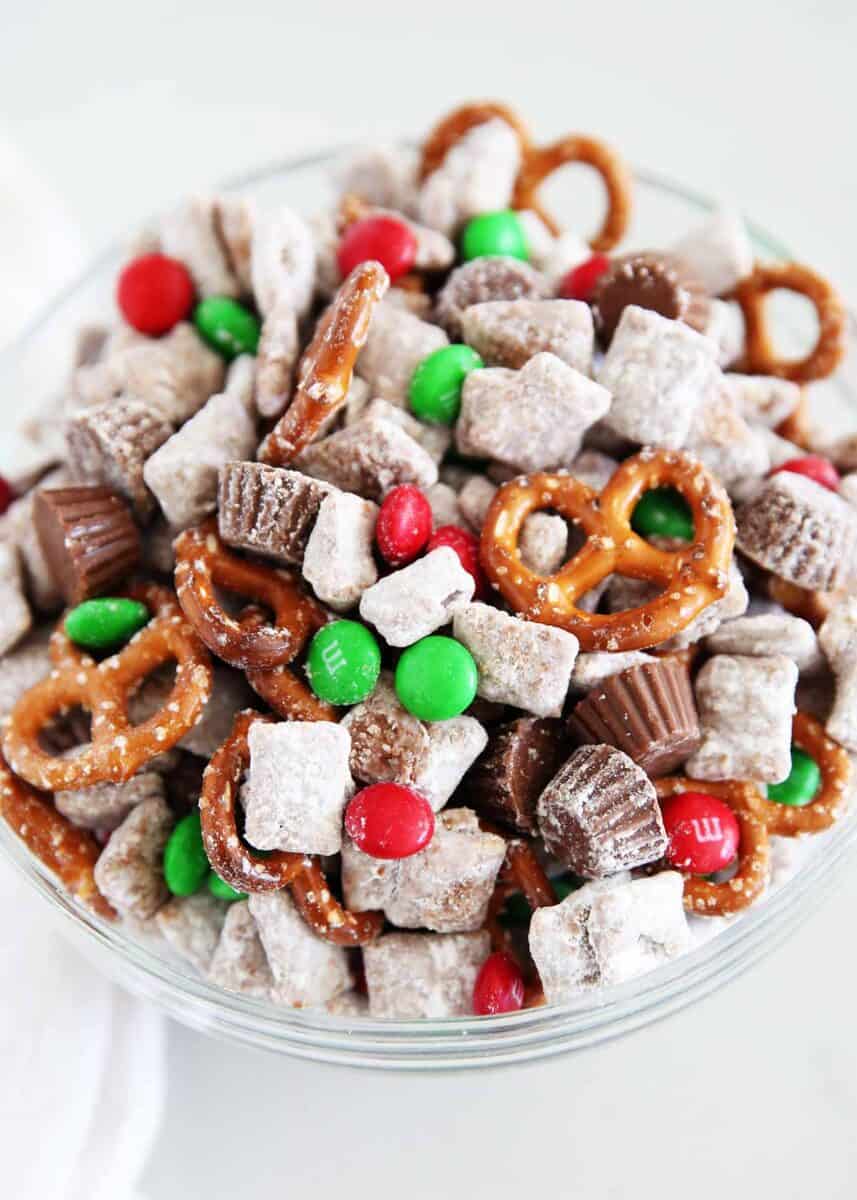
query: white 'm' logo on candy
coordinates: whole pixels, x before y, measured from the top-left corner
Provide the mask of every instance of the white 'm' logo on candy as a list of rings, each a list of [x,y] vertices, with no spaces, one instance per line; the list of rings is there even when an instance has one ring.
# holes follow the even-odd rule
[[[330,673],[334,674],[339,670],[346,665],[346,660],[338,643],[332,643],[323,649],[321,656],[325,666]]]
[[[713,816],[714,817],[694,818],[691,821],[697,841],[700,843],[708,843],[722,840],[723,834],[719,817]]]

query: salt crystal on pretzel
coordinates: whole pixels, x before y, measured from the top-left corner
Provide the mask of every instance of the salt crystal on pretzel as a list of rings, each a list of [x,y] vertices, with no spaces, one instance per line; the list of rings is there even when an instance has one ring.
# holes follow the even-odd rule
[[[346,728],[329,722],[292,721],[273,724],[255,722],[249,731],[250,764],[245,799],[245,835],[252,845],[263,850],[282,850],[311,854],[334,854],[339,851],[342,838],[342,813],[353,786],[349,769],[350,737]]]
[[[388,919],[399,928],[426,928],[439,933],[467,932],[479,929],[484,923],[498,873],[507,851],[504,838],[481,831],[476,813],[463,807],[439,814],[432,840],[427,847],[416,854],[397,860],[378,859],[359,851],[347,835],[343,842],[342,867],[343,892],[348,907],[355,910],[383,909]]]
[[[450,236],[469,218],[482,212],[502,210],[509,207],[522,158],[519,135],[504,120],[495,117],[471,128],[451,147],[440,165],[425,178],[418,193],[417,212],[420,220]]]
[[[224,464],[219,475],[218,526],[221,538],[230,546],[248,550],[287,564],[300,566],[307,543],[322,501],[335,490],[327,484],[308,477],[302,473],[253,462],[238,461]]]
[[[738,214],[730,210],[720,209],[705,219],[703,223],[688,233],[672,247],[676,254],[687,262],[712,296],[718,296],[731,291],[740,281],[752,273],[754,265],[754,252],[745,226]]]
[[[425,495],[431,507],[433,528],[448,525],[463,525],[462,514],[459,506],[457,493],[447,483],[439,482],[432,485],[425,490]]]
[[[152,412],[144,403],[129,396],[122,396],[118,400],[83,410],[69,422],[67,430],[70,472],[80,482],[106,484],[128,499],[137,517],[143,521],[154,513],[155,501],[144,480],[144,467],[147,460],[173,434],[173,427]]]
[[[461,606],[471,599],[475,586],[473,576],[464,569],[458,556],[450,547],[442,546],[410,564],[384,577],[363,593],[359,609],[361,618],[374,626],[390,646],[401,647],[410,645],[448,623]]]
[[[229,991],[261,999],[269,999],[272,990],[274,979],[247,900],[230,903],[208,970],[208,981]]]
[[[848,584],[857,571],[857,512],[837,495],[809,478],[793,472],[780,472],[772,477],[736,511],[737,545],[745,555],[780,578],[805,589],[832,591]]]
[[[208,970],[218,943],[227,912],[227,905],[205,889],[192,895],[172,897],[155,915],[156,925],[175,953],[204,975]]]
[[[772,612],[767,614],[751,615],[728,621],[706,639],[706,650],[714,654],[765,656],[780,654],[793,660],[802,674],[817,671],[823,664],[816,634],[809,622],[785,612]]]
[[[719,654],[708,661],[696,677],[694,686],[703,742],[685,766],[685,773],[693,779],[728,780],[743,779],[777,784],[786,779],[791,769],[791,734],[798,669],[794,662],[783,655],[757,656]]]
[[[836,679],[835,700],[825,727],[829,736],[852,753],[857,753],[857,599],[847,596],[835,606],[820,628],[818,636],[819,643],[828,661]]]
[[[544,300],[523,299],[511,301],[492,301],[473,305],[463,311],[461,322],[464,341],[479,353],[487,365],[520,368],[537,353],[545,351],[553,353],[569,366],[586,375],[591,375],[594,346],[594,328],[591,308],[584,302],[564,299]]]
[[[493,458],[522,471],[533,471],[566,465],[579,452],[584,432],[610,408],[610,395],[607,390],[549,353],[538,353],[517,372],[502,368],[487,368],[470,373],[463,384],[460,415],[456,430],[456,446],[463,455]]]
[[[407,213],[413,211],[416,200],[418,153],[412,148],[393,144],[375,144],[358,148],[336,170],[335,179],[340,195],[355,194],[368,204]]]
[[[379,397],[401,406],[406,405],[411,378],[416,368],[425,357],[448,344],[449,340],[443,330],[384,300],[376,307],[365,344],[358,358],[356,368],[357,374],[369,384],[373,397]]]
[[[356,420],[346,417],[345,424],[350,426],[360,420],[381,419],[398,425],[425,450],[436,463],[440,463],[452,444],[452,433],[447,425],[433,425],[419,420],[405,410],[383,399],[378,398],[372,400],[362,408]]]
[[[464,313],[470,306],[493,301],[513,301],[521,299],[540,299],[549,295],[548,283],[532,266],[517,259],[499,256],[481,256],[454,268],[436,298],[434,318],[445,329],[453,343],[463,340],[462,322]]]
[[[486,930],[456,934],[388,933],[363,950],[370,1013],[372,1017],[408,1019],[471,1016],[473,991],[478,972],[491,951],[490,936]]]
[[[145,461],[143,468],[143,480],[157,500],[166,519],[176,531],[200,522],[217,508],[219,470],[228,462],[245,459],[253,453],[257,440],[255,423],[239,396],[225,392],[209,399],[204,406]]]
[[[248,899],[249,910],[255,921],[274,980],[272,999],[276,1002],[298,1007],[323,1004],[351,987],[351,977],[345,950],[318,937],[304,921],[288,890],[251,894]]]
[[[66,790],[55,793],[55,805],[58,811],[68,818],[76,827],[94,830],[111,831],[117,828],[137,805],[145,801],[165,797],[164,783],[160,774],[150,770],[142,772],[124,783],[101,783],[88,788]]]
[[[636,443],[679,449],[687,442],[695,413],[715,385],[718,371],[715,361],[716,348],[710,341],[680,321],[671,320],[651,310],[630,305],[625,308],[602,364],[596,372],[598,380],[612,395],[613,401],[605,420],[610,429]]]
[[[307,447],[299,457],[298,464],[304,472],[346,491],[355,492],[367,499],[380,501],[386,492],[399,483],[412,483],[421,488],[430,487],[438,478],[437,465],[427,451],[397,424],[381,418],[373,417],[364,419]]]
[[[289,300],[274,305],[266,317],[262,326],[257,353],[257,370],[255,392],[256,409],[262,418],[277,418],[283,413],[291,397],[294,372],[298,361],[300,348],[297,315]]]
[[[737,373],[725,373],[721,383],[741,415],[752,424],[762,425],[773,430],[793,413],[801,399],[801,389],[799,385],[789,380],[771,376],[746,375]]]
[[[162,796],[153,796],[135,806],[121,824],[115,829],[96,863],[94,875],[98,889],[120,913],[144,919],[151,917],[167,900],[169,893],[164,881],[162,864],[164,849],[175,822],[173,815]]]
[[[24,582],[20,555],[17,547],[13,543],[0,541],[0,654],[4,654],[18,643],[29,631],[32,625],[32,618],[24,591]]]
[[[254,226],[251,253],[251,275],[253,295],[260,312],[265,316],[280,304],[288,305],[300,317],[304,316],[310,307],[314,293],[316,276],[316,253],[312,231],[302,217],[286,206],[281,206],[275,212],[257,219]]]
[[[373,554],[375,522],[379,511],[376,504],[349,493],[335,492],[323,499],[316,520],[306,544],[302,572],[320,600],[339,612],[347,611],[357,603],[365,590],[377,581],[378,573]]]
[[[678,872],[666,871],[648,878],[602,880],[587,884],[555,906],[541,907],[534,912],[530,925],[529,946],[541,980],[547,1002],[559,1004],[573,1000],[583,992],[624,983],[670,961],[691,948],[691,937],[683,906],[683,880]]]
[[[459,608],[453,619],[454,636],[471,651],[479,672],[478,694],[488,700],[511,705],[543,717],[559,715],[568,689],[571,673],[579,646],[578,638],[565,630],[512,616],[486,604],[470,603]]]
[[[158,239],[162,252],[184,263],[191,274],[197,293],[203,297],[219,295],[237,297],[249,289],[249,245],[255,213],[249,202],[239,198],[195,197],[161,219],[158,228]]]
[[[741,358],[745,348],[744,326],[740,310],[735,303],[708,298],[708,320],[702,333],[717,347],[716,361],[721,368],[725,369],[731,366]]]
[[[728,392],[724,393],[722,384],[704,399],[694,415],[684,449],[699,458],[730,492],[738,484],[746,486],[748,480],[762,477],[770,469],[770,456],[762,434],[750,426],[739,413]]]

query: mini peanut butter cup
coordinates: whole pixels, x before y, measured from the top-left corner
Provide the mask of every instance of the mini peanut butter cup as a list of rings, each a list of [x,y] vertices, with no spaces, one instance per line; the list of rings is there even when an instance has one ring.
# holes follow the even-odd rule
[[[623,255],[612,259],[610,266],[597,280],[590,299],[596,331],[602,343],[608,345],[626,307],[631,305],[655,311],[668,318],[680,320],[700,332],[705,330],[709,315],[709,297],[688,266],[677,256],[662,252],[645,251]]]
[[[496,729],[486,749],[466,778],[465,786],[468,803],[482,815],[501,822],[522,833],[537,832],[536,805],[539,795],[568,755],[567,738],[561,721],[547,718],[521,718]]]
[[[76,605],[92,597],[104,594],[119,585],[138,565],[141,551],[140,535],[127,502],[108,487],[101,485],[83,485],[38,491],[33,510],[36,531],[53,579],[69,605]]]
[[[578,703],[568,720],[570,734],[581,744],[606,744],[622,751],[654,778],[667,774],[683,762],[698,748],[701,738],[698,718],[688,670],[685,663],[674,657],[666,657],[653,662],[638,665],[605,680]]]

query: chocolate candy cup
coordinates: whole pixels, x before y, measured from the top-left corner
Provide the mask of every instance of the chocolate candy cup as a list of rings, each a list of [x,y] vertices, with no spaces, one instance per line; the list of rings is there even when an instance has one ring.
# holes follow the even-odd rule
[[[90,598],[104,594],[119,585],[138,565],[141,551],[140,536],[127,502],[114,491],[104,485],[83,485],[38,491],[33,508],[35,528],[54,581],[69,605],[77,605]]]
[[[466,777],[465,786],[468,802],[482,815],[499,821],[523,833],[537,832],[536,805],[539,795],[556,772],[567,755],[566,738],[562,722],[553,719],[521,718],[498,728],[493,734],[486,750]]]
[[[645,251],[620,256],[613,259],[609,267],[597,280],[590,299],[596,331],[605,347],[611,340],[625,308],[630,305],[652,310],[668,318],[680,320],[700,332],[704,332],[709,318],[709,299],[702,285],[682,260],[671,254]]]
[[[607,744],[623,751],[653,778],[665,775],[682,763],[698,748],[701,738],[697,712],[687,666],[674,656],[639,665],[606,679],[579,702],[569,718],[569,731],[580,744]]]

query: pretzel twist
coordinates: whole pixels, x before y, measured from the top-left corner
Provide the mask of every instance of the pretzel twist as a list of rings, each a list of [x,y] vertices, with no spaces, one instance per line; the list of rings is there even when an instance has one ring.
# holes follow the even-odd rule
[[[803,806],[796,806],[780,803],[763,797],[760,802],[760,811],[770,833],[781,836],[790,837],[821,832],[834,824],[845,811],[852,767],[848,753],[827,736],[821,723],[808,714],[799,712],[793,718],[792,742],[815,761],[821,772],[821,786],[811,802]]]
[[[319,937],[334,944],[346,946],[362,945],[376,938],[383,925],[383,914],[370,912],[354,913],[346,909],[332,895],[317,857],[283,850],[260,854],[240,838],[236,818],[236,802],[241,779],[250,762],[248,739],[249,728],[257,721],[269,723],[271,719],[250,709],[237,715],[229,736],[213,756],[205,772],[199,803],[203,841],[208,859],[218,875],[237,890],[247,892],[268,892],[288,887],[301,914]]]
[[[705,792],[722,800],[732,809],[738,822],[740,836],[737,872],[727,882],[717,883],[684,872],[684,908],[701,916],[733,914],[749,906],[764,890],[768,880],[770,855],[767,823],[761,813],[763,798],[754,784],[738,781],[705,781]],[[669,777],[653,781],[660,799],[686,792],[700,791],[700,781],[679,777]]]
[[[90,787],[99,782],[125,782],[146,763],[176,745],[199,719],[212,691],[212,666],[208,653],[167,589],[152,584],[128,588],[127,594],[147,604],[153,617],[119,652],[97,664],[72,643],[61,625],[51,638],[51,655],[56,667],[51,674],[24,694],[10,715],[2,751],[14,772],[38,789],[53,791]],[[73,756],[64,758],[48,753],[41,747],[39,737],[54,716],[79,705],[91,713],[91,742]],[[163,706],[146,721],[134,726],[128,716],[128,702],[142,681],[157,668],[170,660],[176,663],[175,685]]]
[[[738,284],[731,296],[739,305],[744,316],[746,347],[740,365],[734,368],[749,373],[777,376],[800,383],[826,378],[835,370],[844,356],[847,314],[841,299],[830,283],[805,266],[795,263],[757,264],[752,274]],[[785,290],[805,296],[815,308],[819,328],[815,345],[805,356],[795,359],[783,359],[777,354],[766,317],[765,302],[768,294],[775,290]]]
[[[285,720],[338,722],[340,715],[335,707],[319,699],[296,673],[288,663],[271,668],[251,668],[246,671],[247,681],[262,699],[280,716]],[[327,612],[308,594],[306,598],[309,610],[310,634],[327,623]],[[252,604],[242,611],[241,617],[244,627],[250,627],[254,621],[263,624],[265,620],[264,614]]]
[[[289,406],[259,447],[259,460],[270,465],[282,466],[290,462],[317,434],[324,421],[331,417],[345,402],[357,357],[367,338],[373,311],[388,289],[390,279],[382,265],[374,260],[356,266],[339,289],[331,304],[316,326],[313,336],[298,365],[296,391]]]
[[[549,146],[539,147],[535,145],[526,126],[515,113],[503,104],[487,101],[466,105],[450,113],[435,126],[423,146],[419,177],[422,181],[440,166],[451,149],[473,128],[495,118],[504,121],[517,136],[521,154],[521,164],[513,187],[512,206],[515,210],[534,210],[555,236],[561,232],[560,226],[538,199],[538,189],[545,178],[564,165],[579,162],[593,167],[602,178],[607,192],[607,210],[601,226],[589,243],[594,251],[609,251],[620,241],[627,229],[630,219],[632,183],[630,173],[617,153],[601,141],[584,135],[570,135]]]
[[[559,626],[578,636],[582,650],[626,651],[656,646],[688,626],[703,609],[726,594],[735,531],[732,509],[726,491],[699,461],[677,452],[645,450],[623,462],[600,495],[569,475],[539,473],[509,481],[499,489],[488,511],[481,538],[481,559],[488,577],[515,611],[541,623]],[[528,515],[549,508],[582,527],[587,539],[582,548],[553,576],[539,577],[522,562],[519,546],[520,531]],[[695,541],[682,550],[666,551],[647,543],[631,529],[631,518],[637,503],[648,490],[666,485],[683,494],[693,513]],[[613,572],[663,585],[663,593],[642,606],[613,614],[589,613],[578,607],[579,599]]]

